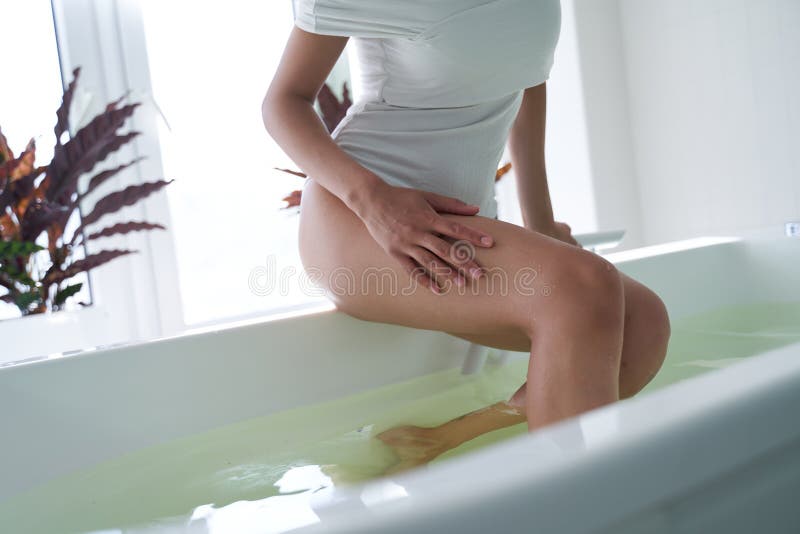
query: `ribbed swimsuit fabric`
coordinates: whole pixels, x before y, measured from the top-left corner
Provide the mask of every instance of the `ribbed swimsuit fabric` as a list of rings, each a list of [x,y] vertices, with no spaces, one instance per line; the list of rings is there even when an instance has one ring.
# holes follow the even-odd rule
[[[541,84],[549,78],[561,24],[561,8],[558,0],[294,0],[296,26],[307,32],[353,38],[361,74],[358,80],[358,97],[331,135],[335,143],[355,160],[388,183],[440,193],[480,206],[479,215],[496,218],[497,206],[494,194],[495,176],[511,128],[521,104],[525,88]]]

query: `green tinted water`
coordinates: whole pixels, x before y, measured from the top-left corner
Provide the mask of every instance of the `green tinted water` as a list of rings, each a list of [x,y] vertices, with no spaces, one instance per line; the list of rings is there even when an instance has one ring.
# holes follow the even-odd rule
[[[219,520],[245,507],[265,519],[254,532],[274,532],[317,520],[309,515],[308,501],[313,494],[331,487],[375,478],[397,460],[389,448],[372,436],[399,423],[432,426],[509,397],[525,379],[527,361],[500,366],[488,365],[482,373],[464,377],[455,369],[319,405],[296,409],[245,421],[134,452],[63,477],[0,504],[0,532],[83,532],[113,528],[115,532],[140,532],[156,526],[195,524],[213,509]],[[652,390],[778,347],[800,341],[800,303],[759,303],[721,309],[674,321],[667,362],[645,391]],[[527,431],[523,424],[486,434],[438,457],[436,463]],[[237,524],[236,531],[250,531],[243,525]]]

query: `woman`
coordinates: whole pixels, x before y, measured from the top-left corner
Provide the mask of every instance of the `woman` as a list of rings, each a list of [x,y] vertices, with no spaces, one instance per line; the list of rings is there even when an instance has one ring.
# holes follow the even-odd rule
[[[480,433],[526,420],[530,430],[635,394],[656,374],[665,356],[670,330],[666,309],[658,296],[599,256],[578,247],[567,225],[554,220],[550,203],[544,157],[546,86],[560,29],[559,0],[296,0],[294,26],[262,106],[266,130],[308,176],[302,196],[299,243],[303,264],[341,311],[361,319],[442,331],[482,345],[516,351],[530,351],[527,381],[510,399],[432,429],[400,426],[378,436],[397,450],[401,468],[422,463]],[[312,107],[315,97],[351,36],[356,39],[361,75],[361,96],[330,135]],[[516,176],[525,227],[497,220],[493,192],[495,171],[507,142]]]

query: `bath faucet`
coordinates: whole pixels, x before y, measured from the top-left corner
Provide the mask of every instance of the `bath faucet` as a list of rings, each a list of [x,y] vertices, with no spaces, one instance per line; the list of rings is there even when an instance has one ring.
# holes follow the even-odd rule
[[[582,247],[596,253],[600,253],[601,250],[617,247],[622,240],[625,234],[625,230],[612,230],[610,231],[604,231],[574,235],[575,239],[579,242]]]

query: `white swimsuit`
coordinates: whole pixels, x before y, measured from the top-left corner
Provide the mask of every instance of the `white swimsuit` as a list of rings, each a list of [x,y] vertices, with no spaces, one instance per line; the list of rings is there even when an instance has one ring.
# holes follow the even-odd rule
[[[549,75],[560,30],[561,14],[559,0],[295,0],[295,25],[311,33],[354,37],[361,73],[359,97],[331,135],[338,146],[354,159],[390,184],[437,192],[479,205],[481,216],[497,217],[494,189],[495,174],[525,89],[543,83]]]

